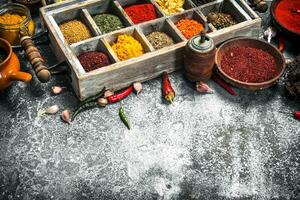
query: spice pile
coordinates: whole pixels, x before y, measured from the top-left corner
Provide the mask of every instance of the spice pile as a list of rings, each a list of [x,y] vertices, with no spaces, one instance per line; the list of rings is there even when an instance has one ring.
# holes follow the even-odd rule
[[[87,72],[103,67],[111,64],[111,63],[108,57],[105,53],[101,52],[93,51],[89,51],[91,52],[86,52],[79,55],[78,58],[81,64],[85,70]]]
[[[130,35],[124,34],[120,35],[119,35],[116,42],[112,43],[112,45],[111,45],[113,50],[121,61],[136,57],[140,56],[144,54],[144,50],[140,42]]]
[[[9,25],[11,25],[8,27],[13,28],[19,28],[20,26],[19,24],[23,22],[26,18],[26,16],[21,16],[17,14],[14,14],[6,13],[2,15],[0,15],[0,24]],[[14,26],[11,26],[12,25]]]
[[[167,16],[168,15],[172,15],[176,13],[184,11],[183,4],[184,6],[185,0],[156,0],[157,3]]]
[[[146,36],[149,41],[154,48],[155,49],[157,50],[160,49],[164,47],[173,45],[174,43],[173,39],[165,33],[161,32],[153,32]]]
[[[65,39],[69,45],[73,44],[78,42],[92,37],[92,36],[89,30],[86,26],[85,24],[78,20],[73,20],[69,21],[62,23],[59,27],[63,34],[65,38]]]
[[[286,74],[284,79],[285,83],[285,87],[287,90],[289,97],[291,97],[293,99],[300,100],[300,54],[295,60],[287,65],[287,69]]]
[[[207,18],[210,23],[217,29],[221,29],[237,24],[236,20],[229,14],[218,12],[212,12],[208,14]]]
[[[152,20],[157,18],[157,15],[155,9],[153,5],[149,3],[145,3],[147,4],[140,4],[128,6],[124,8],[125,11],[130,18],[134,24],[138,24],[143,22]]]
[[[181,32],[185,37],[187,39],[189,39],[196,35],[200,34],[204,29],[203,25],[195,20],[193,19],[180,19],[176,24],[176,26]]]
[[[2,63],[7,57],[7,55],[6,51],[1,48],[0,49],[0,63]]]
[[[283,26],[289,30],[300,34],[300,1],[290,0],[283,0],[278,3],[278,4],[275,11],[275,15],[277,19]]]
[[[22,24],[22,26],[25,25],[28,29],[28,31],[30,35],[33,35],[35,31],[35,25],[33,21],[32,20],[28,21],[26,21],[26,16],[21,15],[7,12],[1,15],[0,16],[0,25],[1,23],[0,37],[6,39],[10,44],[14,45],[19,44],[20,40],[19,35],[19,29]]]
[[[103,35],[104,34],[117,30],[124,28],[124,26],[122,22],[119,17],[116,16],[112,14],[101,14],[94,16],[93,19]]]
[[[221,63],[221,69],[228,75],[233,78],[244,82],[251,83],[259,83],[270,80],[280,73],[276,66],[275,60],[273,56],[263,50],[249,47],[234,47],[229,49],[222,58]]]

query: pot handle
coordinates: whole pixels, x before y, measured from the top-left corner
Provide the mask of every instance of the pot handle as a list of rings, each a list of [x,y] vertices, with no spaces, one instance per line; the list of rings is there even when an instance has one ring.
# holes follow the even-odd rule
[[[28,73],[22,72],[16,72],[12,73],[9,75],[10,79],[17,81],[20,81],[28,83],[29,82],[32,80],[32,75]]]

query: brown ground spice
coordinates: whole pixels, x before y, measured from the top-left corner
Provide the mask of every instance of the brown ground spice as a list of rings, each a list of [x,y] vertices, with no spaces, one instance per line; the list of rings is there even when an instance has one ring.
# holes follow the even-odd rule
[[[63,23],[59,26],[65,38],[65,39],[69,45],[73,44],[92,37],[92,35],[86,25],[84,24],[79,20],[72,20]]]

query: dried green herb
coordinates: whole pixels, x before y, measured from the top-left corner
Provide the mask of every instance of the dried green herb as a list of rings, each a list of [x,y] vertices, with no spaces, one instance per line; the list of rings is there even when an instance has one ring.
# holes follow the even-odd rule
[[[118,30],[122,28],[124,28],[124,26],[122,22],[119,17],[116,16],[112,14],[100,14],[93,17],[93,18],[96,24],[99,28],[102,33],[105,34],[113,31]]]
[[[150,34],[146,36],[149,41],[153,47],[157,50],[158,49],[160,49],[167,46],[173,45],[174,43],[173,39],[165,33],[161,32],[154,32],[150,33]]]

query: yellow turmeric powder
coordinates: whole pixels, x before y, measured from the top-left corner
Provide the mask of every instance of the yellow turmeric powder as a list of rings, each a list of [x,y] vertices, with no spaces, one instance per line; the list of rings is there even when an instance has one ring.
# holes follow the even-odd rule
[[[34,33],[35,27],[34,23],[30,18],[29,21],[26,21],[26,16],[22,16],[18,14],[5,13],[1,15],[0,16],[0,37],[5,39],[13,45],[19,44],[19,28],[22,26],[24,26],[28,28],[29,35],[33,35]]]
[[[175,14],[175,13],[184,11],[183,6],[185,2],[185,0],[156,0],[157,3],[164,12],[166,15],[170,15]]]
[[[0,15],[0,24],[7,25],[9,25],[10,28],[19,28],[21,23],[26,19],[26,16],[22,16],[15,14],[6,13],[2,15]]]
[[[114,43],[112,43],[112,47],[113,51],[117,54],[118,57],[121,61],[126,60],[131,58],[140,56],[144,54],[144,50],[140,42],[136,40],[133,36],[124,34],[120,35],[119,35],[116,42]]]

